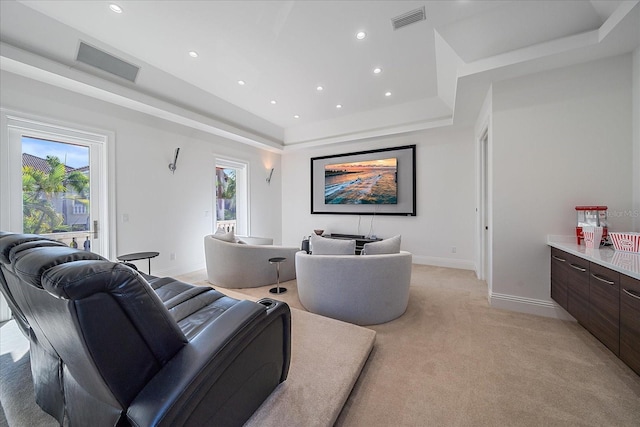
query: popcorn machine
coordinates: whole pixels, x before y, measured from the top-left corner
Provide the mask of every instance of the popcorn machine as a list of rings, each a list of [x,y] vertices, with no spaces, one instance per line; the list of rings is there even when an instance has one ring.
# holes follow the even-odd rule
[[[604,239],[608,236],[607,227],[607,206],[576,206],[575,208],[577,217],[576,228],[576,232],[577,244],[580,245],[584,237],[582,228],[585,226],[598,226],[603,228],[602,238]]]

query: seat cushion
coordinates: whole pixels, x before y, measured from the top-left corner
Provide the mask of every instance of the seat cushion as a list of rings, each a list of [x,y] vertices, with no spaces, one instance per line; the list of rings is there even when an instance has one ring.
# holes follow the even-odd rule
[[[361,255],[388,254],[400,253],[401,239],[401,235],[396,235],[396,236],[376,242],[366,243],[363,248]]]
[[[333,239],[312,235],[310,239],[312,255],[354,255],[356,242],[353,240],[349,240]]]
[[[182,282],[170,277],[152,278],[149,283],[160,298],[171,315],[187,338],[191,340],[203,327],[212,322],[229,308],[236,304],[238,300],[228,297],[212,288],[207,286],[200,286]]]
[[[215,238],[224,241],[232,243],[237,243],[237,240],[233,231],[226,232],[222,231],[224,230],[218,229],[215,234],[211,235]]]

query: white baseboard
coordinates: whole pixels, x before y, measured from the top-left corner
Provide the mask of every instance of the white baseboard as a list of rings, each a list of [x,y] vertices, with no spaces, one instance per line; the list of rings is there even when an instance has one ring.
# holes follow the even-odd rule
[[[491,307],[513,311],[537,315],[564,320],[575,320],[572,316],[556,303],[552,301],[541,300],[522,297],[511,295],[495,293],[489,293],[489,303]]]
[[[415,264],[428,265],[451,268],[470,270],[475,270],[476,268],[474,261],[446,258],[433,257],[423,256],[418,256],[414,254],[411,261]]]
[[[206,268],[206,266],[202,261],[201,263],[186,265],[182,265],[167,269],[158,270],[154,270],[152,264],[152,275],[159,277],[173,277],[182,275],[194,272]],[[141,270],[145,273],[149,271],[142,267]]]

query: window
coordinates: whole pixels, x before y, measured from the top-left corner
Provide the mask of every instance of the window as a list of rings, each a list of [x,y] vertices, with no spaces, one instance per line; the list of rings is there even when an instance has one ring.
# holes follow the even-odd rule
[[[89,213],[90,199],[90,167],[89,146],[84,146],[23,136],[21,140],[22,152],[22,189],[23,211],[23,232],[37,234],[51,234],[87,231],[91,230]],[[85,235],[71,237],[85,239]]]
[[[32,233],[50,236],[69,245],[87,249],[109,258],[114,237],[110,232],[108,200],[110,199],[107,172],[107,144],[111,136],[106,133],[98,133],[67,124],[47,123],[36,117],[19,116],[2,109],[2,119],[3,137],[0,141],[0,195],[0,228],[16,232]]]
[[[224,159],[217,159],[215,171],[215,217],[214,229],[221,229],[227,232],[232,231],[236,234],[241,235],[249,235],[248,218],[248,194],[247,185],[248,181],[247,176],[248,164],[236,161]]]

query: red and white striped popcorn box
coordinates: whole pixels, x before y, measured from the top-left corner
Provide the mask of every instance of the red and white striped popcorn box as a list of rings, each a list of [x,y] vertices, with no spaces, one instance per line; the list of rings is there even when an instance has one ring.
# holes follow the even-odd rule
[[[619,232],[610,232],[609,235],[612,241],[614,248],[618,251],[640,253],[640,233],[632,232],[623,233]]]
[[[595,249],[599,248],[601,242],[603,231],[603,227],[588,226],[583,227],[583,232],[586,248],[591,248]]]

